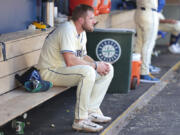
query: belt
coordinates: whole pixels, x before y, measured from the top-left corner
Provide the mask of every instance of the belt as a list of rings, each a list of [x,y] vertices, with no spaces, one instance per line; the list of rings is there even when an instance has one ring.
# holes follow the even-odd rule
[[[148,8],[142,7],[139,8],[142,10],[146,10]],[[157,10],[153,8],[149,8],[153,11],[156,11],[157,13]]]

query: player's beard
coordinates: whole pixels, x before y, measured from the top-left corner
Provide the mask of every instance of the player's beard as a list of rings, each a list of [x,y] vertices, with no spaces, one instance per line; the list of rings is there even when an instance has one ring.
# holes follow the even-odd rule
[[[83,30],[89,32],[93,32],[94,28],[94,26],[92,27],[88,27],[88,24],[87,26],[85,22],[82,26]]]

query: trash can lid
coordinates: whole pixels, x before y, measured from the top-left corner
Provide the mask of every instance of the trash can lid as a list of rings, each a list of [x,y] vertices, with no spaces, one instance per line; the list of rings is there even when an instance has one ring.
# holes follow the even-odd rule
[[[95,27],[94,32],[115,32],[120,33],[118,32],[125,33],[135,33],[135,30],[133,29],[129,29],[115,28],[96,28]]]

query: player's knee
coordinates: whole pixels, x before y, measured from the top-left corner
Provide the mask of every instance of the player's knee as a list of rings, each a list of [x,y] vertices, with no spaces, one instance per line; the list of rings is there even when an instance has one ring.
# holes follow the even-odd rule
[[[111,77],[115,76],[114,75],[114,67],[112,66],[113,65],[108,63],[110,68],[110,70],[108,74],[107,75]]]
[[[93,80],[95,80],[96,74],[94,68],[93,68],[90,66],[83,66],[81,73],[82,75],[83,73],[83,76]]]

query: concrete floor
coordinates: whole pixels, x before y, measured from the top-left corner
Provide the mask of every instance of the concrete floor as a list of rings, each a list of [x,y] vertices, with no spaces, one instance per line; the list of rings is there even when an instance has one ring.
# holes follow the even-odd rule
[[[175,135],[179,134],[180,130],[179,125],[180,127],[180,68],[176,73],[176,74],[175,78],[171,80],[171,81],[164,89],[164,90],[159,93],[150,103],[137,113],[135,118],[130,121],[128,125],[123,128],[120,132],[119,135]]]

